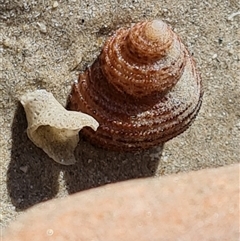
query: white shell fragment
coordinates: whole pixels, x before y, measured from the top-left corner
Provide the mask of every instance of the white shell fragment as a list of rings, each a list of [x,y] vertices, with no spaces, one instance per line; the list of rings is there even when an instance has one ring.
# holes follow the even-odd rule
[[[78,132],[85,126],[91,127],[94,131],[98,128],[99,124],[94,118],[89,115],[80,112],[72,111],[68,111],[55,99],[53,95],[45,90],[37,90],[33,92],[27,93],[19,99],[25,110],[28,123],[27,134],[30,140],[37,146],[41,148],[55,161],[64,165],[70,165],[75,163],[74,151],[79,140]]]

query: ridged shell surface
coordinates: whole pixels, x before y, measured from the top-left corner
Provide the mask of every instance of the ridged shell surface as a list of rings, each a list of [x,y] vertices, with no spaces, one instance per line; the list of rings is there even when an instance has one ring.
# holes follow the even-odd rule
[[[80,74],[78,82],[74,84],[68,100],[68,109],[83,112],[92,116],[101,124],[95,133],[89,128],[85,128],[81,131],[92,143],[108,149],[129,151],[130,150],[145,149],[165,142],[186,130],[190,125],[196,116],[201,106],[203,92],[200,78],[196,70],[194,61],[178,36],[171,29],[168,25],[160,20],[139,22],[129,29],[122,28],[116,31],[116,33],[107,40],[100,55],[90,67],[82,74]]]

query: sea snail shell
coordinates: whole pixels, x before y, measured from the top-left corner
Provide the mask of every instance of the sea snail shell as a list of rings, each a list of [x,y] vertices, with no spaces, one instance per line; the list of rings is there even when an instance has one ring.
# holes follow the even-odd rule
[[[108,149],[119,150],[134,150],[146,148],[163,143],[186,130],[190,125],[200,109],[203,94],[200,76],[196,71],[194,61],[178,36],[172,31],[168,25],[160,20],[139,22],[129,29],[121,28],[111,37],[106,42],[101,53],[92,65],[82,74],[79,77],[78,83],[74,84],[68,100],[68,107],[70,110],[81,111],[94,117],[100,124],[99,129],[95,132],[89,128],[85,128],[81,131],[92,143]]]

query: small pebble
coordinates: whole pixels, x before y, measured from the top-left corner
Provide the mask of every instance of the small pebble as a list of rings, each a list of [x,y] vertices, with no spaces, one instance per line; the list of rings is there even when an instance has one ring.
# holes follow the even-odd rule
[[[217,54],[213,54],[212,59],[216,59],[218,55]]]
[[[53,8],[57,8],[59,4],[57,3],[59,2],[55,1],[53,3]]]
[[[37,24],[40,30],[40,32],[45,33],[47,32],[47,28],[45,24],[41,23],[38,22]]]
[[[21,166],[20,169],[22,172],[26,173],[28,170],[28,166]]]
[[[11,45],[11,43],[9,39],[5,39],[3,42],[3,46],[6,48],[9,48]]]
[[[88,159],[88,163],[89,165],[92,161],[92,159]]]

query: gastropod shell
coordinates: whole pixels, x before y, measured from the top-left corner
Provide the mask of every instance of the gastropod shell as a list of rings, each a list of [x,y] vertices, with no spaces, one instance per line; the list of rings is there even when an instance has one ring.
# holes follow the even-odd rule
[[[139,22],[130,28],[122,28],[118,30],[106,42],[99,56],[94,62],[84,73],[80,74],[78,82],[74,84],[68,100],[68,109],[86,113],[94,117],[100,124],[98,130],[95,132],[89,128],[84,128],[82,132],[92,143],[108,149],[129,151],[148,148],[165,142],[186,130],[194,120],[201,106],[203,91],[200,77],[196,69],[194,60],[178,36],[167,24],[160,20]]]

